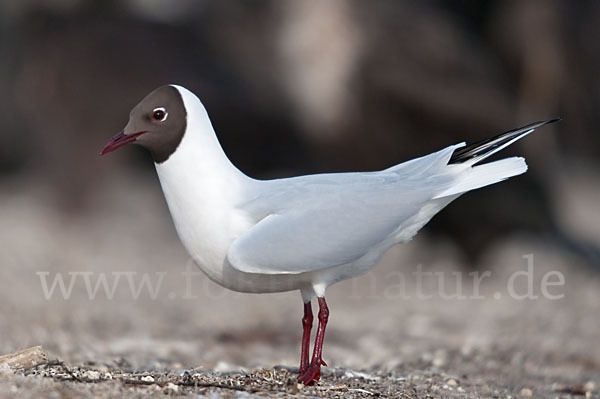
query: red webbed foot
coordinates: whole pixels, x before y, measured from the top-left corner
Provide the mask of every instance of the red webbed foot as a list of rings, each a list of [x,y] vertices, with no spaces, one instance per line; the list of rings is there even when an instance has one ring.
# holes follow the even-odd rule
[[[327,364],[321,359],[320,365],[312,364],[304,372],[300,371],[298,378],[298,382],[308,386],[312,385],[320,380],[320,369],[321,365],[328,367]]]

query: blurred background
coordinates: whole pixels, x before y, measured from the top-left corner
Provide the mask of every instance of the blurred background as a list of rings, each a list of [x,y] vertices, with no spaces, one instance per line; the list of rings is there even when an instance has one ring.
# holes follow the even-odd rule
[[[436,217],[412,244],[394,250],[380,270],[440,265],[458,270],[522,267],[521,254],[536,252],[551,267],[574,275],[565,288],[577,294],[560,303],[570,324],[582,337],[578,349],[592,358],[593,369],[598,366],[598,347],[590,355],[588,338],[599,331],[582,312],[597,305],[600,235],[600,138],[596,127],[600,125],[600,3],[595,1],[339,1],[247,0],[243,1],[163,0],[5,0],[0,3],[0,103],[4,116],[0,129],[0,274],[2,287],[0,307],[0,349],[4,352],[32,344],[43,344],[68,359],[88,360],[92,356],[137,356],[157,341],[171,343],[160,356],[150,350],[149,359],[167,357],[214,366],[221,360],[244,366],[269,365],[278,360],[294,364],[298,332],[288,324],[300,323],[300,302],[295,294],[281,294],[282,310],[269,309],[271,298],[225,294],[223,300],[212,295],[200,301],[174,302],[88,301],[83,286],[74,286],[82,302],[44,301],[36,271],[65,272],[76,270],[107,272],[122,270],[183,270],[188,259],[176,238],[149,155],[139,148],[126,148],[101,158],[97,154],[107,140],[126,124],[129,110],[152,89],[175,82],[195,92],[205,104],[226,153],[239,168],[257,179],[310,173],[381,169],[462,141],[476,141],[534,121],[560,117],[563,121],[549,125],[503,152],[502,156],[524,154],[530,167],[526,175],[465,195]],[[451,328],[460,338],[470,328],[480,338],[483,324],[463,326],[466,305],[403,305],[396,303],[387,306],[400,314],[376,331],[411,335],[404,322],[414,315],[419,337],[430,332],[429,323],[452,314],[459,322]],[[277,337],[291,333],[286,352],[266,352],[264,362],[234,354],[201,355],[202,349],[177,343],[202,337],[236,347],[241,338],[267,346],[264,319]],[[554,332],[552,345],[574,333],[537,323],[530,328]],[[343,347],[353,343],[340,338],[342,326],[333,321],[332,340]],[[493,302],[521,321],[522,307]],[[491,342],[498,333],[489,307],[486,312]],[[364,314],[380,315],[381,303],[372,298]],[[349,300],[341,290],[332,289],[340,307]],[[347,364],[349,355],[338,355],[337,364]],[[545,307],[539,317],[557,312]],[[360,353],[352,364],[362,364]]]
[[[596,221],[574,215],[564,209],[565,202],[578,200],[564,188],[585,174],[593,175],[600,149],[595,127],[599,124],[600,80],[595,77],[600,67],[598,32],[600,6],[595,2],[491,1],[359,2],[237,1],[233,2],[136,0],[98,2],[83,0],[24,1],[9,0],[1,2],[0,105],[8,115],[0,132],[1,179],[13,182],[35,178],[49,190],[46,200],[66,217],[79,217],[94,207],[94,200],[118,172],[150,180],[154,173],[147,156],[140,149],[123,151],[100,161],[96,154],[106,140],[126,123],[129,110],[154,87],[175,82],[197,92],[208,110],[225,149],[234,163],[253,177],[264,178],[330,171],[377,170],[464,140],[474,141],[538,120],[562,116],[563,122],[545,128],[504,154],[526,154],[531,172],[507,185],[494,187],[466,196],[434,220],[427,233],[444,235],[457,245],[470,264],[476,263],[489,242],[516,229],[545,234],[583,257],[596,254]]]

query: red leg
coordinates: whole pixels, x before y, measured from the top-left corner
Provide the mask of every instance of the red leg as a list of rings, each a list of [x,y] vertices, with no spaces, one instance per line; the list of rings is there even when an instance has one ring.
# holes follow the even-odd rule
[[[304,315],[302,319],[303,331],[301,351],[301,357],[299,371],[299,376],[301,376],[307,371],[309,364],[310,338],[311,331],[313,320],[313,315],[311,305],[311,301],[304,303]]]
[[[315,342],[314,350],[312,359],[307,371],[299,376],[298,381],[306,385],[311,385],[319,381],[320,375],[320,369],[321,365],[326,365],[322,358],[322,350],[324,339],[325,331],[329,315],[329,310],[326,303],[325,298],[320,297],[318,298],[319,308],[319,312],[318,316],[319,322]]]

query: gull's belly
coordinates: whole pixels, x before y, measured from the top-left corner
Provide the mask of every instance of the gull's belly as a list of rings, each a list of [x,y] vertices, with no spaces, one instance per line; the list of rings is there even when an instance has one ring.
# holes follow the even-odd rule
[[[254,224],[240,213],[230,212],[223,214],[216,212],[201,214],[190,210],[181,203],[174,203],[173,198],[165,192],[165,195],[175,227],[181,242],[193,261],[211,280],[224,287],[239,292],[258,293],[281,292],[300,289],[310,285],[311,279],[310,273],[294,274],[268,274],[246,273],[240,271],[231,266],[227,260],[227,251],[232,242],[240,235],[247,231]]]
[[[224,287],[237,292],[258,293],[271,293],[295,290],[309,289],[314,286],[324,284],[328,286],[337,282],[366,274],[379,260],[382,256],[395,242],[388,240],[375,246],[362,257],[351,263],[318,270],[300,273],[251,273],[241,272],[230,264],[227,259],[227,251],[234,239],[248,230],[255,224],[240,214],[231,214],[211,224],[211,217],[204,215],[202,219],[191,223],[189,215],[178,214],[176,208],[172,214],[176,229],[182,243],[194,262],[211,280]]]

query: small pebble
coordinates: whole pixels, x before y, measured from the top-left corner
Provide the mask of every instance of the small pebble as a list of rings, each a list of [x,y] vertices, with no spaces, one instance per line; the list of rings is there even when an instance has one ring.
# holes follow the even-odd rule
[[[532,390],[528,388],[523,388],[520,392],[521,395],[527,397],[531,397],[533,394]]]
[[[457,381],[454,379],[450,379],[447,381],[447,385],[451,386],[455,386],[457,385]]]
[[[86,377],[90,380],[99,380],[100,378],[100,373],[97,371],[93,370],[89,370],[88,372],[87,370]]]
[[[166,390],[170,392],[178,392],[179,386],[175,384],[169,382],[166,386]]]
[[[141,377],[141,380],[145,382],[153,382],[155,381],[153,377],[151,376],[145,376]]]

